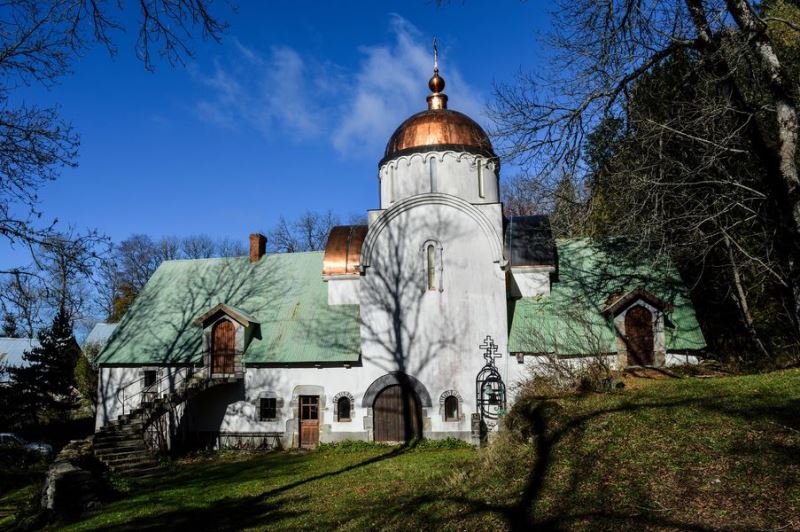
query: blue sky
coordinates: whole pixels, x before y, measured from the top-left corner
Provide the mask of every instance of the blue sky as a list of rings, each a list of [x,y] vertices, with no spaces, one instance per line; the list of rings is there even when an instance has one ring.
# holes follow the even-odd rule
[[[68,170],[41,191],[41,208],[47,219],[58,218],[61,225],[98,229],[117,242],[136,232],[154,236],[199,234],[246,239],[249,232],[269,229],[281,215],[291,218],[307,210],[332,210],[344,219],[377,206],[377,164],[391,132],[408,116],[424,108],[431,68],[430,39],[439,37],[440,64],[452,108],[468,113],[486,126],[485,105],[491,98],[493,81],[511,81],[516,73],[544,67],[536,35],[547,28],[547,13],[539,3],[456,1],[442,6],[427,0],[396,2],[242,2],[233,13],[220,2],[216,9],[230,25],[222,43],[194,41],[195,56],[183,67],[157,61],[155,73],[147,72],[133,53],[132,35],[118,37],[118,54],[112,58],[103,48],[95,47],[74,65],[74,73],[49,90],[31,86],[20,94],[28,103],[56,104],[81,135],[79,168]],[[0,246],[0,260],[6,267],[25,259],[4,243]]]

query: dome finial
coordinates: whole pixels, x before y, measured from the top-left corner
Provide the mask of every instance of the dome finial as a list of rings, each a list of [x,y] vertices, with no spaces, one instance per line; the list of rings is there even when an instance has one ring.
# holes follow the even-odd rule
[[[433,39],[432,47],[433,46],[434,68],[434,73],[438,73],[438,53],[437,40],[435,36]]]
[[[443,92],[445,85],[445,80],[439,75],[437,39],[434,36],[433,42],[434,74],[428,84],[432,94],[427,97],[428,109],[447,109],[447,97]]]

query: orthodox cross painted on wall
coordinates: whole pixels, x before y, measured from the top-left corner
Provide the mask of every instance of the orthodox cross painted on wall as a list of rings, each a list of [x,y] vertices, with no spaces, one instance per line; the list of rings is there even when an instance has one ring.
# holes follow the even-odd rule
[[[501,376],[495,364],[495,359],[503,356],[498,353],[498,347],[491,336],[487,336],[479,346],[483,353],[486,363],[476,377],[476,401],[482,422],[489,429],[495,425],[498,418],[506,409],[506,389]]]

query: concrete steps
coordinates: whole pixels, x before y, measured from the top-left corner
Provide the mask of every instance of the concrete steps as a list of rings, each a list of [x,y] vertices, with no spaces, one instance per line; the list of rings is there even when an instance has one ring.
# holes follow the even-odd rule
[[[147,448],[144,438],[144,431],[147,426],[172,407],[176,406],[209,389],[220,385],[241,382],[241,378],[236,377],[215,379],[208,379],[200,377],[192,377],[181,386],[179,390],[147,402],[128,413],[120,416],[100,429],[94,436],[94,455],[112,471],[125,477],[141,479],[159,476],[165,472],[164,467],[156,461],[154,453]]]

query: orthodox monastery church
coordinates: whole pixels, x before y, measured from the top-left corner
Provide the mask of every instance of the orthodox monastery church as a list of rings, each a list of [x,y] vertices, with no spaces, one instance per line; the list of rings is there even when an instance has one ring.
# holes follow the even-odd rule
[[[457,438],[476,443],[495,427],[513,400],[514,386],[535,366],[558,360],[571,365],[600,360],[614,368],[691,363],[706,345],[678,273],[670,266],[635,262],[613,242],[554,240],[545,216],[506,217],[499,196],[500,165],[486,134],[474,120],[448,107],[444,80],[435,67],[425,110],[410,117],[392,134],[378,167],[379,205],[368,213],[368,224],[333,227],[324,252],[267,254],[265,236],[251,234],[249,257],[164,261],[111,335],[100,356],[96,442],[123,424],[132,422],[151,444],[168,445],[313,447],[319,443],[345,440],[404,441],[414,438]]]

